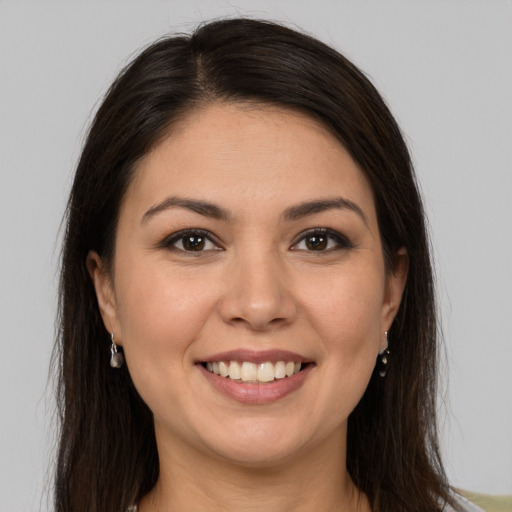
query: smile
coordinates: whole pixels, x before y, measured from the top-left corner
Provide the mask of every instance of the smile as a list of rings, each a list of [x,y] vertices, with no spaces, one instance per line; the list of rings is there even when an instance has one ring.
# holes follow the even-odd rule
[[[255,351],[241,349],[216,354],[202,360],[197,360],[195,365],[213,388],[229,398],[244,404],[269,404],[285,397],[300,389],[316,366],[315,362],[302,355],[284,350]]]
[[[241,362],[235,361],[221,361],[217,362],[209,362],[205,363],[205,368],[212,373],[238,382],[251,383],[268,383],[273,381],[290,377],[300,372],[302,364],[299,362],[287,361],[277,361],[275,364],[269,361],[257,364],[252,362],[246,361]]]

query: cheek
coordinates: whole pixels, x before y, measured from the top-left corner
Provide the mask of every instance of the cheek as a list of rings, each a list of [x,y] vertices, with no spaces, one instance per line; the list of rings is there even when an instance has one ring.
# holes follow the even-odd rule
[[[327,351],[344,349],[355,353],[368,347],[374,348],[378,345],[381,325],[381,315],[384,290],[384,278],[382,273],[363,268],[359,269],[355,267],[349,272],[331,272],[324,280],[316,279],[314,286],[307,283],[304,287],[304,309],[309,312],[310,321],[320,335],[324,342]]]
[[[187,279],[186,273],[169,272],[167,265],[152,264],[145,267],[132,265],[129,273],[124,273],[127,277],[117,284],[119,298],[118,309],[122,331],[124,348],[129,358],[131,353],[140,357],[157,357],[165,354],[184,354],[188,346],[201,330],[209,315],[214,301],[209,290],[200,279]]]
[[[122,340],[125,357],[134,385],[142,398],[157,417],[164,411],[168,413],[174,411],[176,419],[181,417],[178,412],[184,409],[190,393],[191,384],[188,380],[189,374],[183,369],[192,365],[189,349],[200,336],[215,304],[213,290],[205,287],[202,281],[189,277],[184,273],[169,272],[167,265],[131,265],[129,273],[122,274],[127,277],[115,283],[119,298],[118,309],[122,331]]]
[[[322,342],[322,362],[324,379],[322,385],[324,400],[318,400],[318,406],[321,410],[319,414],[327,418],[324,428],[334,428],[345,421],[354,409],[366,390],[376,362],[381,336],[381,312],[384,287],[384,280],[380,272],[363,271],[359,272],[340,273],[326,281],[325,286],[327,291],[309,302],[310,321]]]

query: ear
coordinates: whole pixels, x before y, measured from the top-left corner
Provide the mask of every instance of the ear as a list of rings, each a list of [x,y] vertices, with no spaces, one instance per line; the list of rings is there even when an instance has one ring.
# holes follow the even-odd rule
[[[117,344],[121,346],[122,335],[120,327],[114,290],[111,278],[107,271],[99,255],[94,251],[89,251],[86,260],[86,265],[94,286],[100,311],[105,327],[109,334],[113,333]]]
[[[394,254],[393,266],[386,278],[385,293],[382,308],[382,314],[381,319],[383,331],[389,330],[398,311],[407,279],[409,260],[406,248],[401,248]],[[386,349],[386,340],[383,335],[380,349]]]

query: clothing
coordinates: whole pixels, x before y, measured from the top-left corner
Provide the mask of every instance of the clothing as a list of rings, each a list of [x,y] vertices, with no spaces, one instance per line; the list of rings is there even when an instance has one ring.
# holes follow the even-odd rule
[[[462,512],[485,512],[484,510],[468,500],[463,496],[456,494],[455,498]],[[443,512],[455,512],[455,509],[451,507],[445,508]]]
[[[482,508],[485,512],[512,512],[512,494],[508,495],[494,495],[475,493],[470,491],[460,490],[459,494],[460,494],[466,498],[471,502],[476,504]]]

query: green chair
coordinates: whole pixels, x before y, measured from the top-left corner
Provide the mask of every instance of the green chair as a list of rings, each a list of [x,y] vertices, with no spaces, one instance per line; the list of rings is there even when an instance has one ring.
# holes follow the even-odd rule
[[[512,495],[507,495],[499,496],[475,493],[463,490],[457,490],[460,494],[487,512],[512,512]]]

